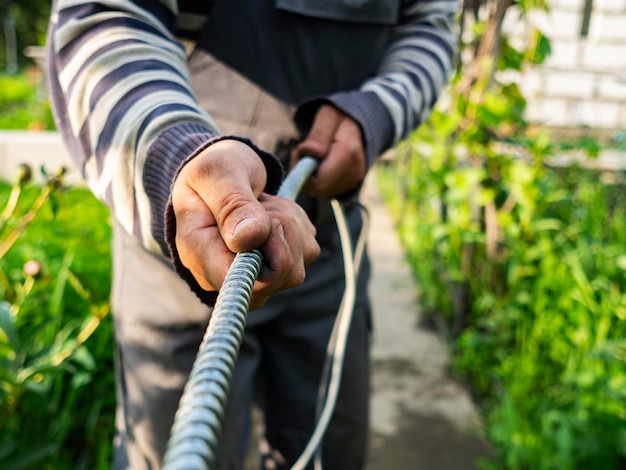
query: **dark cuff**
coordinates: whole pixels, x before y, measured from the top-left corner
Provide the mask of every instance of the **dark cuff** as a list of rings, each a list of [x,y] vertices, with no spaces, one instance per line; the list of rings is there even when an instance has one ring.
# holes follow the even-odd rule
[[[185,164],[209,146],[219,141],[227,139],[237,140],[247,144],[257,153],[263,162],[267,172],[267,181],[265,192],[276,195],[284,176],[284,169],[276,157],[258,148],[248,139],[236,136],[217,136],[203,126],[192,123],[185,123],[174,126],[161,134],[150,147],[143,177],[144,188],[150,200],[151,212],[151,233],[165,254],[169,253],[173,264],[178,274],[187,282],[194,293],[206,304],[213,305],[217,296],[217,292],[207,292],[201,288],[189,270],[182,264],[175,244],[176,232],[176,221],[171,202],[171,188],[178,174]]]
[[[315,99],[300,106],[295,115],[296,124],[302,133],[306,134],[310,128],[319,107],[324,104],[332,104],[355,120],[361,128],[363,135],[368,168],[373,164],[376,158],[386,150],[391,147],[394,141],[394,125],[387,109],[376,95],[372,92],[350,91],[331,95],[327,97]]]

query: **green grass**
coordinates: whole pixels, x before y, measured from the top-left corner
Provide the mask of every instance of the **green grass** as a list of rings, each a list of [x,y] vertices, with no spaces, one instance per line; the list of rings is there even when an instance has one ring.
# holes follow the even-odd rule
[[[52,199],[45,204],[0,261],[0,469],[32,468],[56,470],[110,468],[115,400],[114,396],[112,322],[109,312],[108,298],[111,278],[110,245],[111,233],[108,210],[84,187],[52,192]],[[31,210],[41,191],[37,186],[25,186],[17,209],[0,231],[0,247],[18,228],[19,221]],[[0,187],[0,208],[6,207],[12,187],[3,183]],[[25,263],[39,265],[39,272],[24,272]]]
[[[14,76],[0,74],[0,110],[0,129],[11,130],[54,130],[55,126],[41,75],[36,69],[32,69],[30,74],[25,73]]]
[[[485,191],[484,180],[475,176],[472,168],[449,168],[438,180],[431,174],[430,161],[417,155],[380,172],[382,189],[398,221],[401,238],[417,278],[423,309],[444,320],[450,338],[456,371],[471,383],[482,410],[488,436],[498,454],[498,459],[484,466],[490,469],[531,470],[595,469],[616,470],[626,466],[626,287],[626,206],[622,203],[626,184],[623,174],[613,175],[612,184],[604,184],[602,174],[577,168],[554,170],[539,166],[501,162],[498,185],[478,199],[482,211],[493,204],[500,233],[495,253],[488,254],[485,224],[471,222],[470,214],[476,210],[471,196]],[[459,287],[465,287],[463,329],[450,335],[458,315]],[[445,181],[444,190],[434,182]]]

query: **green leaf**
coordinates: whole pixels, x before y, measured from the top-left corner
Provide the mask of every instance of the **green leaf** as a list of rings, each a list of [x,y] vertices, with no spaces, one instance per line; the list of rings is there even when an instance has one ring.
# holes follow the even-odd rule
[[[558,219],[551,218],[549,219],[542,219],[533,221],[532,226],[532,230],[535,232],[548,231],[553,230],[558,231],[562,230],[564,225],[562,221]]]
[[[67,250],[63,259],[61,266],[58,271],[52,296],[50,302],[50,311],[53,316],[60,316],[61,314],[64,293],[68,282],[70,267],[73,261],[75,250],[72,248]]]
[[[37,447],[31,448],[17,456],[12,458],[9,460],[4,462],[0,461],[1,466],[3,470],[21,470],[33,465],[52,455],[57,452],[58,448],[57,444],[45,444]]]
[[[38,379],[40,375],[43,378],[51,374],[58,374],[72,369],[67,364],[63,363],[59,365],[53,365],[46,363],[38,365],[35,365],[24,368],[17,374],[16,383],[21,384],[26,384],[33,383],[37,384],[43,381]]]
[[[517,70],[521,70],[524,64],[525,56],[523,51],[519,51],[510,45],[509,41],[505,38],[502,42],[502,49],[500,61],[499,65],[499,69],[504,70],[508,69]]]
[[[535,35],[535,47],[530,59],[533,64],[542,64],[552,52],[550,41],[545,35],[538,30],[536,30]]]
[[[97,365],[95,360],[88,348],[84,346],[79,346],[72,356],[73,361],[75,362],[87,371],[92,372],[96,370]]]
[[[19,335],[15,326],[15,320],[10,311],[10,304],[4,301],[0,301],[0,332],[3,333],[4,338],[15,352],[20,349],[20,342]]]

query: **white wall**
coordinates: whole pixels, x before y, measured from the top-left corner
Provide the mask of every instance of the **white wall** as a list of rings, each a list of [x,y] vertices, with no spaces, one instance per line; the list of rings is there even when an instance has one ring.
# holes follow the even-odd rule
[[[583,18],[584,0],[549,0],[550,12],[540,23],[542,30],[551,41],[552,53],[545,64],[526,72],[521,82],[523,94],[528,98],[527,118],[532,122],[557,127],[572,127],[587,126],[598,129],[611,130],[626,130],[626,0],[594,0],[588,36],[584,38],[579,35]]]
[[[48,174],[55,174],[62,166],[68,169],[64,180],[69,184],[83,184],[81,176],[66,150],[59,133],[44,131],[0,131],[0,179],[11,180],[14,176],[19,164],[25,163],[31,166],[33,170],[33,176],[40,182],[44,180],[40,172],[40,167],[44,166]]]

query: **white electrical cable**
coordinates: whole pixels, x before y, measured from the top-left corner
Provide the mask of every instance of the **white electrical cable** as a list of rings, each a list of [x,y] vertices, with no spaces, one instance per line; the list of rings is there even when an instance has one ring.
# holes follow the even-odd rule
[[[352,249],[351,239],[345,216],[340,204],[336,199],[332,199],[331,204],[338,228],[343,257],[344,266],[345,288],[329,341],[327,352],[327,360],[324,366],[316,413],[318,420],[314,431],[304,451],[292,467],[292,470],[303,470],[315,453],[316,454],[315,463],[316,470],[321,470],[321,441],[330,421],[335,406],[340,384],[348,335],[352,318],[356,296],[356,285],[357,275],[364,249],[367,230],[369,220],[365,211],[363,225],[354,255]],[[326,388],[326,378],[329,377],[327,390]]]
[[[355,272],[358,277],[360,266],[365,248],[367,237],[368,232],[369,234],[370,220],[369,211],[364,205],[357,201],[356,203],[361,211],[362,217],[362,225],[357,242],[354,255],[354,260]]]
[[[322,409],[324,405],[327,394],[328,381],[330,377],[328,371],[335,355],[337,331],[337,327],[342,310],[341,304],[337,316],[329,341],[327,348],[326,360],[323,368],[318,395],[318,401],[316,407],[316,421],[318,421]],[[358,279],[362,258],[365,248],[367,236],[369,232],[369,227],[370,219],[368,210],[364,205],[357,201],[356,203],[362,214],[362,224],[354,251],[353,260],[355,283]],[[319,444],[314,461],[314,470],[322,470],[322,446]],[[340,205],[333,206],[335,218],[342,217],[346,217]],[[347,231],[339,230],[340,237],[351,237]],[[352,307],[349,314],[352,320],[353,311]]]
[[[318,395],[318,400],[316,408],[316,421],[318,421],[322,409],[324,405],[327,394],[327,383],[330,377],[328,371],[335,356],[337,329],[339,319],[342,314],[349,314],[351,322],[354,307],[347,313],[342,308],[341,303],[337,315],[327,348],[326,360],[323,368]],[[369,232],[370,219],[368,210],[364,205],[357,201],[355,202],[361,211],[362,217],[362,224],[354,251],[353,260],[355,283],[358,279],[362,258],[365,248],[367,236]],[[314,461],[314,470],[322,470],[322,446],[319,444]],[[346,217],[340,205],[336,204],[333,208],[335,218],[342,217]],[[339,229],[340,238],[345,236],[348,240],[350,236],[349,232]]]

